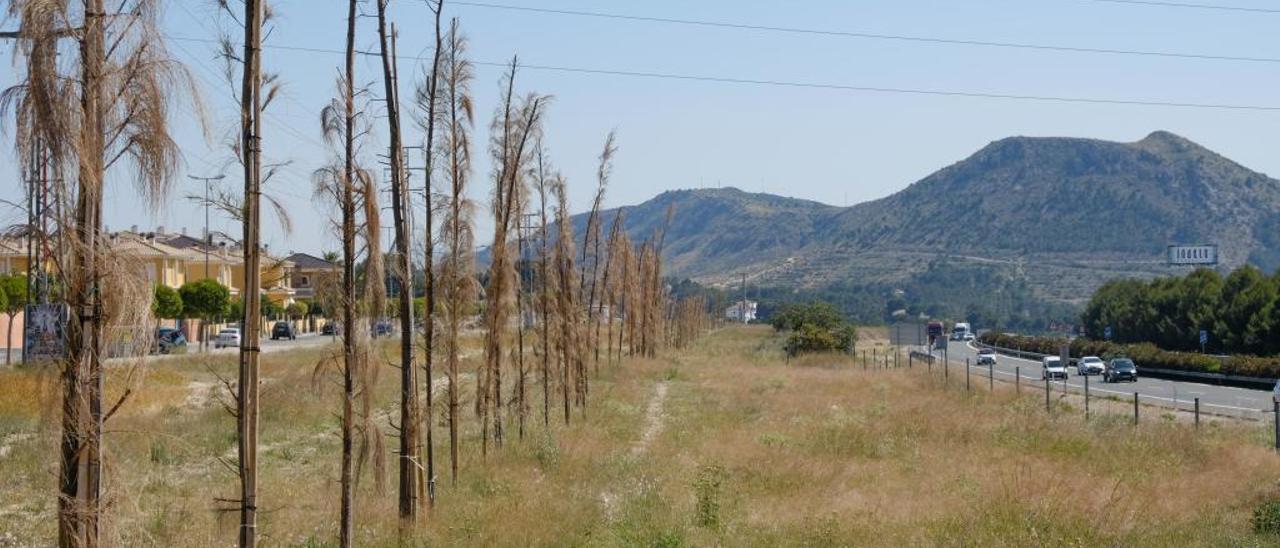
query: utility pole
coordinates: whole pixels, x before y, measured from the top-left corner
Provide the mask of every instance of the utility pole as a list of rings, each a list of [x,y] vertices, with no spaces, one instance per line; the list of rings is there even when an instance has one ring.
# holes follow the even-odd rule
[[[224,179],[226,175],[222,174],[211,177],[204,177],[189,174],[188,177],[194,180],[198,180],[204,182],[204,230],[203,234],[204,240],[205,276],[206,280],[210,278],[210,257],[209,253],[212,242],[211,234],[209,230],[209,221],[210,217],[209,210],[210,206],[209,191],[209,185],[211,181],[216,181]]]

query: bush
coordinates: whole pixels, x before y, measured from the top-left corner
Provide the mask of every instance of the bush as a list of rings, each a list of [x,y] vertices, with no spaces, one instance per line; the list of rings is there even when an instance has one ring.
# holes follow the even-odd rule
[[[697,525],[716,530],[721,525],[722,487],[727,475],[726,469],[719,465],[706,465],[699,468],[693,484],[696,501],[696,513],[695,520]]]
[[[856,328],[845,320],[834,306],[827,303],[816,302],[807,304],[785,304],[775,315],[771,323],[776,330],[794,332],[787,338],[786,349],[790,355],[807,352],[852,351],[856,340]]]
[[[1261,534],[1276,535],[1280,534],[1280,500],[1273,499],[1269,499],[1258,505],[1254,510],[1251,522],[1254,533]]]

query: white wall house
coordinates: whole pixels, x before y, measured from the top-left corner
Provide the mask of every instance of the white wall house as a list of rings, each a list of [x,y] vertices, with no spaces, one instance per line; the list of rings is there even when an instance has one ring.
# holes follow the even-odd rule
[[[743,300],[736,303],[726,308],[724,312],[727,319],[734,322],[741,323],[748,323],[757,319],[757,312],[758,302]]]

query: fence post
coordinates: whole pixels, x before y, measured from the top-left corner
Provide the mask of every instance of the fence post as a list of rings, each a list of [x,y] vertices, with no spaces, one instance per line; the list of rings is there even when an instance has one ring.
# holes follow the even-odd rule
[[[1045,396],[1046,412],[1051,412],[1050,381],[1046,371],[1044,378],[1045,392]]]
[[[883,368],[888,370],[889,366],[889,358],[887,354],[883,357]]]
[[[1016,394],[1020,395],[1020,366],[1015,366],[1015,386]]]
[[[872,352],[872,356],[873,362],[878,362],[879,360],[878,353],[878,349],[873,347]]]
[[[949,386],[949,364],[946,359],[945,352],[943,355],[944,377],[944,386]]]
[[[1084,384],[1085,400],[1084,405],[1086,422],[1090,417],[1090,401],[1089,380],[1089,376],[1086,374],[1081,376],[1085,377],[1084,378]]]
[[[1275,430],[1276,434],[1275,441],[1275,447],[1277,452],[1280,452],[1280,399],[1273,399],[1273,416],[1275,419]]]
[[[895,348],[894,357],[894,368],[900,368],[900,353],[899,349]]]
[[[1134,425],[1137,425],[1139,422],[1139,393],[1134,391],[1133,397]]]
[[[970,363],[969,358],[965,358],[965,371],[966,391],[970,391]]]
[[[990,391],[994,392],[994,363],[989,363],[989,387]]]
[[[866,350],[862,350],[862,361],[863,369],[866,370],[868,366],[867,365],[867,361]]]
[[[1200,398],[1196,397],[1194,400],[1194,405],[1195,425],[1198,429],[1200,425]]]

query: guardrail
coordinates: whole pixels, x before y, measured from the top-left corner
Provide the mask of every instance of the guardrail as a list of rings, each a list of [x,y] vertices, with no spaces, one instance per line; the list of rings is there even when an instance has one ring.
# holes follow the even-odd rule
[[[1141,375],[1170,380],[1177,380],[1238,387],[1271,389],[1280,379],[1260,377],[1249,377],[1216,373],[1182,371],[1148,367],[1138,364]],[[999,353],[1025,359],[1032,359],[1037,361],[1049,355],[985,344],[979,341],[974,341],[979,348],[989,348],[995,350]]]

